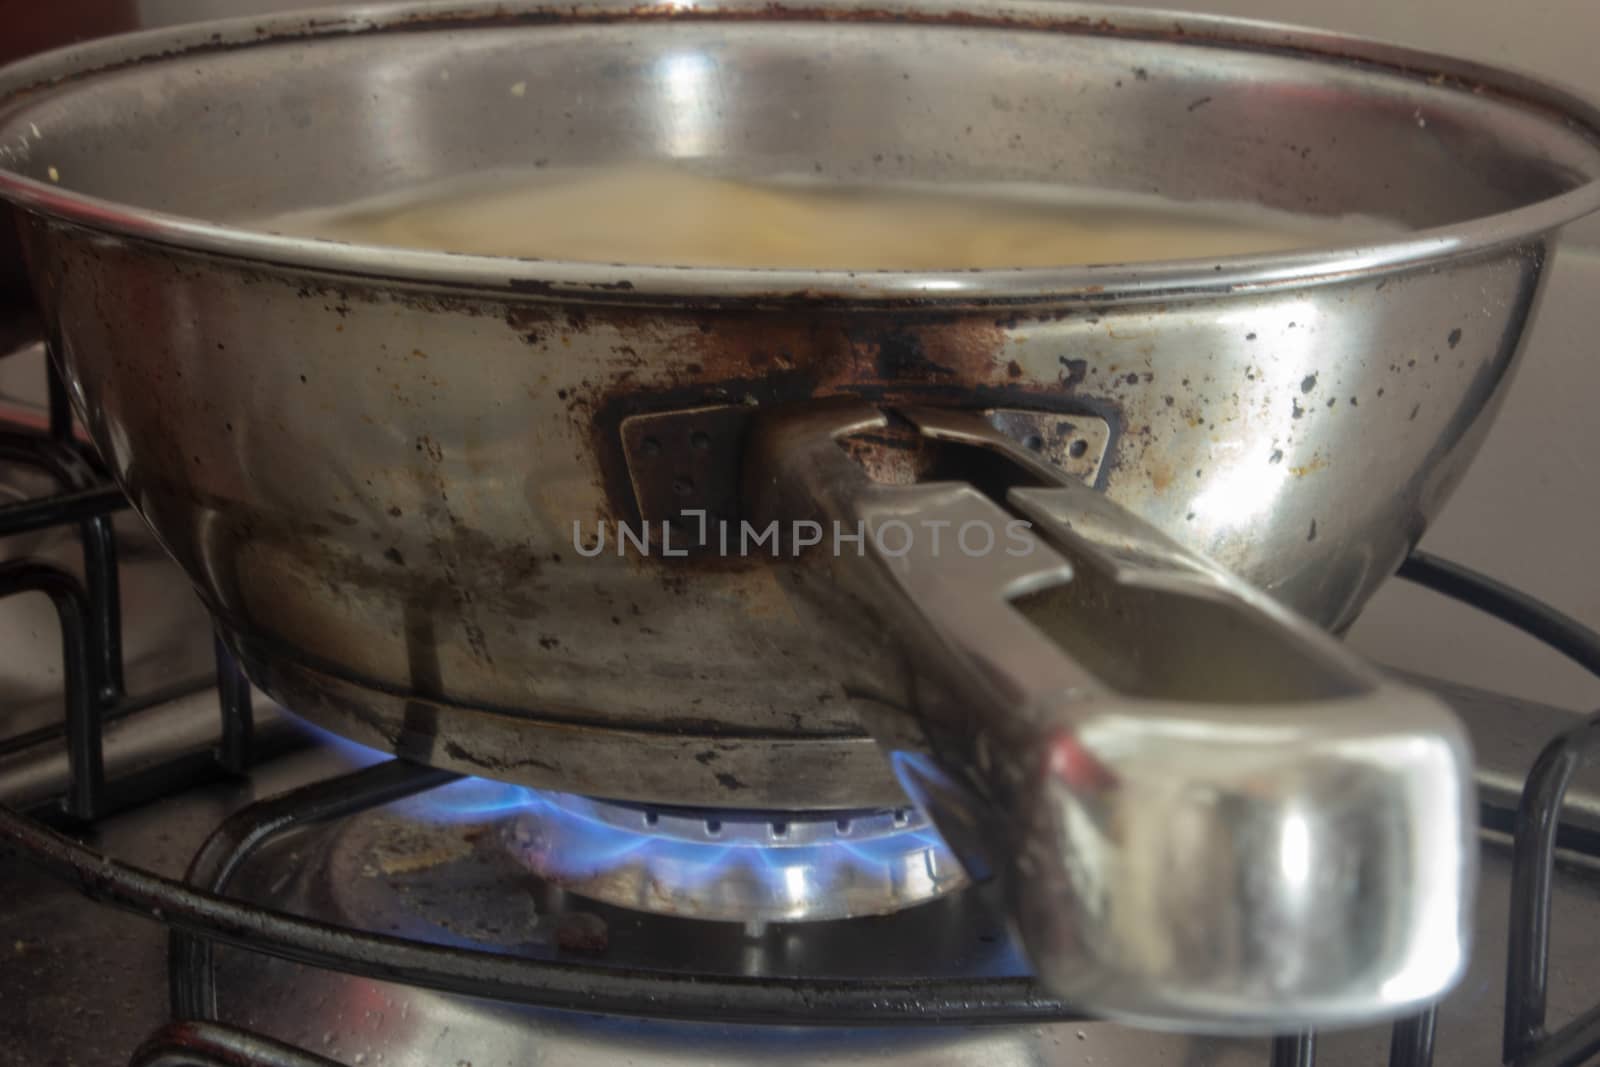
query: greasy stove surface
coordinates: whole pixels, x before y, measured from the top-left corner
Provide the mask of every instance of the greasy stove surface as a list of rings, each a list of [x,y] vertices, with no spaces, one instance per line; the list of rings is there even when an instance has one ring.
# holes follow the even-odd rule
[[[647,1022],[509,1007],[320,972],[231,950],[218,953],[222,1017],[347,1063],[396,1067],[623,1064],[925,1064],[966,1065],[1169,1064],[1189,1067],[1265,1064],[1268,1043],[1153,1034],[1104,1023],[957,1029],[788,1029]],[[708,927],[702,942],[685,936],[682,919],[665,937],[650,933],[649,921],[522,885],[486,910],[462,904],[471,893],[449,875],[417,877],[483,849],[484,825],[464,822],[432,839],[462,843],[441,861],[428,846],[376,847],[373,820],[395,819],[388,808],[289,838],[251,860],[234,881],[236,893],[340,920],[377,918],[404,933],[601,962],[614,950],[639,962],[651,952],[706,970],[745,972],[804,966],[807,941],[830,942],[816,968],[832,973],[892,973],[914,967],[929,930],[965,928],[957,958],[979,973],[1008,973],[1015,964],[998,929],[983,927],[981,902],[934,902],[927,915],[856,921],[859,936],[813,935],[797,924],[748,931],[726,924]],[[124,1064],[132,1049],[166,1019],[166,932],[151,922],[94,905],[67,887],[8,861],[0,869],[0,1041],[0,1064]],[[91,843],[168,875],[180,875],[197,846],[227,813],[254,800],[346,769],[342,754],[323,748],[277,759],[255,773],[250,783],[202,788],[102,822]],[[1499,1063],[1509,850],[1492,835],[1485,840],[1476,950],[1471,973],[1440,1011],[1437,1063],[1469,1065]],[[1567,866],[1558,874],[1551,968],[1551,1019],[1558,1022],[1593,999],[1592,962],[1600,948],[1600,876]],[[1550,733],[1572,719],[1565,713],[1452,689],[1451,696],[1473,728],[1479,750],[1524,763]],[[1390,1039],[1387,1027],[1318,1036],[1318,1064],[1382,1064]],[[388,893],[420,891],[424,900],[440,899],[469,918],[460,929],[428,928],[429,907],[389,910]],[[598,913],[616,927],[611,942],[557,937],[560,912]],[[1500,795],[1491,770],[1484,795]]]

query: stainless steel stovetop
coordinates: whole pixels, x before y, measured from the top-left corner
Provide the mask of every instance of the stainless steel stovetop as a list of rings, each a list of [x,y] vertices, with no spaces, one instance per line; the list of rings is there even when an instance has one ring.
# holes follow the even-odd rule
[[[690,967],[732,974],[784,972],[885,976],[948,972],[982,976],[1020,973],[1020,960],[977,891],[887,917],[750,929],[736,924],[660,919],[576,899],[498,867],[489,819],[456,822],[384,851],[399,815],[385,809],[294,836],[252,858],[233,878],[234,892],[261,904],[453,943],[471,943],[580,961]],[[220,950],[217,988],[221,1017],[347,1064],[435,1067],[439,1065],[760,1064],[1163,1064],[1212,1067],[1267,1063],[1269,1043],[1149,1033],[1100,1022],[958,1027],[785,1028],[655,1022],[514,1007],[330,973],[232,950]],[[159,924],[91,903],[73,889],[10,860],[0,870],[0,1026],[0,1062],[22,1064],[118,1064],[168,1017],[166,931]],[[255,800],[350,769],[350,754],[340,747],[317,746],[269,761],[244,781],[221,781],[105,819],[85,839],[96,847],[168,876],[179,876],[208,834],[230,813]],[[1471,973],[1439,1012],[1437,1063],[1498,1064],[1510,855],[1503,835],[1488,833],[1483,848],[1476,949]],[[1558,927],[1551,954],[1550,1012],[1556,1021],[1587,1008],[1600,994],[1592,963],[1600,943],[1600,880],[1581,865],[1560,870],[1554,902]],[[1474,728],[1482,753],[1511,755],[1510,772],[1571,717],[1551,708],[1506,701],[1472,690],[1446,690]],[[1317,1036],[1318,1064],[1382,1064],[1391,1040],[1388,1027]],[[563,916],[599,918],[601,938],[565,935]],[[1600,816],[1600,798],[1581,796],[1585,816]],[[1505,799],[1490,771],[1486,793]]]

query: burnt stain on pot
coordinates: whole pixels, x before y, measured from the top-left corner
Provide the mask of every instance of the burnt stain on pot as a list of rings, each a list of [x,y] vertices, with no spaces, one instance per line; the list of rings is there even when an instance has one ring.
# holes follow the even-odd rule
[[[532,767],[552,773],[560,773],[561,768],[556,764],[522,752],[514,758],[509,758],[502,754],[477,750],[469,750],[456,740],[445,740],[444,752],[452,760],[460,764],[466,764],[502,774],[519,768]]]
[[[920,336],[907,329],[891,329],[880,332],[868,327],[848,334],[853,345],[875,353],[874,364],[875,376],[879,382],[920,381],[947,381],[960,372],[957,368],[943,364],[928,357]]]
[[[594,401],[582,414],[602,473],[603,489],[613,514],[638,519],[634,488],[621,447],[621,422],[629,416],[713,405],[740,405],[755,410],[833,395],[855,395],[875,402],[954,406],[1016,406],[1054,410],[1064,405],[1086,408],[1072,389],[1062,389],[1061,379],[1036,379],[1005,354],[1011,334],[988,317],[878,315],[855,312],[851,315],[796,317],[728,314],[702,315],[692,333],[675,333],[675,344],[689,346],[647,386],[628,380],[595,390]],[[710,557],[696,566],[747,566],[747,561]]]
[[[425,568],[411,568],[400,547],[392,544],[379,551],[357,546],[349,537],[293,512],[267,510],[152,474],[139,473],[135,490],[141,505],[157,515],[196,509],[211,516],[204,537],[193,540],[204,559],[182,561],[216,576],[223,603],[216,605],[224,615],[238,616],[252,600],[245,587],[265,582],[290,581],[321,584],[330,590],[367,589],[380,591],[388,601],[426,611],[441,619],[456,617],[464,603],[492,604],[520,616],[535,616],[545,611],[538,580],[540,563],[535,554],[519,547],[497,546],[482,534],[457,534],[449,551],[452,557],[478,559],[470,568],[454,568],[446,578],[430,577]]]
[[[1101,415],[1116,402],[1079,395],[1076,388],[1090,373],[1087,360],[1066,360],[1067,377],[1036,378],[1007,353],[1013,321],[967,312],[919,312],[863,310],[801,314],[703,308],[682,316],[654,309],[612,308],[594,312],[588,322],[602,322],[621,338],[611,351],[628,366],[571,390],[562,398],[579,434],[590,442],[611,519],[634,523],[642,518],[621,439],[621,423],[631,416],[713,406],[747,407],[752,415],[765,408],[835,395],[852,395],[887,404],[912,403],[967,407],[1004,406]],[[507,321],[519,335],[548,335],[541,324],[562,312],[545,306],[511,308]],[[708,555],[672,560],[673,567],[725,568],[754,566],[757,561]],[[1118,379],[1118,386],[1134,386],[1153,377],[1130,372]],[[738,448],[742,433],[719,446]],[[659,353],[656,359],[639,358],[639,351]]]
[[[996,382],[1027,390],[1028,384],[1000,358],[1008,334],[987,315],[871,311],[787,313],[766,310],[668,309],[615,306],[592,310],[585,324],[602,324],[617,334],[612,371],[570,389],[562,399],[580,434],[591,442],[612,518],[637,519],[632,484],[620,446],[620,424],[628,416],[711,405],[744,405],[756,409],[837,394],[949,404],[971,402],[973,386]],[[521,336],[548,337],[551,326],[568,313],[558,305],[528,304],[506,310],[507,323]],[[1060,389],[1056,381],[1038,387]]]
[[[1060,382],[1061,387],[1071,390],[1085,381],[1089,372],[1089,366],[1087,360],[1079,358],[1075,359],[1063,355],[1058,358],[1059,365],[1064,369]]]
[[[263,506],[240,496],[226,463],[216,462],[194,477],[182,474],[187,456],[155,450],[124,474],[134,496],[162,528],[181,531],[173,540],[188,570],[212,576],[214,609],[254,629],[282,627],[276,615],[285,603],[307,601],[297,590],[326,590],[327,612],[305,616],[306,626],[343,630],[338,607],[351,595],[369,595],[410,615],[420,613],[465,636],[463,643],[481,663],[493,660],[485,629],[475,620],[479,610],[528,617],[545,612],[537,555],[526,545],[496,543],[450,506],[445,471],[433,469],[446,457],[439,443],[423,437],[416,442],[418,459],[431,461],[417,477],[436,480],[436,493],[419,509],[428,526],[408,537],[397,538],[394,521],[406,512],[370,488],[331,497],[339,505],[308,513],[289,506]],[[300,289],[298,299],[318,302],[328,310],[362,304],[360,285],[321,292]],[[125,407],[124,415],[139,423],[161,417],[153,399],[150,409]],[[196,515],[205,516],[204,526],[185,533]]]

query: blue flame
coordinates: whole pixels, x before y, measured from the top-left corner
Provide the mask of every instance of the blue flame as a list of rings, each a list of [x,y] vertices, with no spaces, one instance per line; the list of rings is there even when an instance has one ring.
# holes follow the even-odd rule
[[[933,851],[944,853],[937,864],[947,878],[957,869],[936,832],[928,828],[917,828],[856,840],[841,838],[819,844],[780,846],[756,840],[704,841],[655,834],[648,830],[620,826],[591,814],[590,802],[582,797],[530,792],[529,810],[545,826],[546,864],[569,878],[582,879],[605,873],[634,858],[648,861],[654,866],[671,869],[674,884],[686,890],[708,884],[740,867],[774,883],[789,879],[798,868],[809,872],[810,881],[830,881],[849,865],[871,872],[899,863],[910,853]]]
[[[933,828],[917,827],[855,840],[842,837],[814,845],[778,846],[757,840],[701,841],[653,833],[647,828],[622,827],[593,814],[593,802],[578,796],[547,792],[489,779],[468,777],[392,805],[395,811],[433,823],[483,822],[505,815],[531,814],[542,827],[543,855],[549,869],[572,879],[591,878],[635,860],[672,869],[674,883],[687,890],[707,885],[742,867],[779,889],[797,868],[807,870],[811,881],[830,881],[852,867],[871,873],[903,862],[910,853],[927,853],[928,875],[938,881],[956,876],[959,868],[942,839]],[[294,718],[299,727],[353,768],[369,766],[394,757]]]
[[[513,784],[478,778],[465,778],[396,805],[400,809],[435,822],[468,822],[481,821],[526,809],[536,798],[534,791]]]
[[[593,877],[647,851],[651,863],[673,867],[676,884],[690,890],[721,877],[734,867],[744,867],[768,878],[785,878],[796,868],[810,869],[814,878],[831,879],[845,863],[872,870],[901,861],[909,854],[934,848],[944,852],[944,842],[934,830],[919,827],[857,840],[840,838],[815,845],[775,845],[755,840],[703,841],[657,835],[649,830],[621,827],[594,815],[586,798],[530,790],[528,808],[546,828],[550,863],[571,878]],[[954,863],[944,856],[943,869],[954,873]]]

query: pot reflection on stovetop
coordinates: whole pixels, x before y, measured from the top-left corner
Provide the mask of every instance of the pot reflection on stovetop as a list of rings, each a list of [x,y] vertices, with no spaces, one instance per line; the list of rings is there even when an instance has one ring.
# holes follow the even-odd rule
[[[989,887],[966,887],[963,877],[946,878],[935,897],[885,914],[816,921],[710,921],[619,905],[572,892],[537,873],[530,842],[542,832],[561,838],[567,876],[586,868],[603,885],[602,868],[654,870],[683,893],[692,885],[671,880],[702,860],[699,888],[708,890],[756,871],[783,883],[788,851],[806,852],[815,869],[820,844],[760,846],[753,830],[773,818],[722,813],[726,843],[690,842],[680,833],[695,817],[681,810],[633,808],[538,792],[485,779],[464,780],[268,846],[248,860],[234,881],[256,903],[362,929],[537,958],[666,972],[690,966],[700,973],[748,976],[905,979],[1011,977],[1030,973]],[[1028,1031],[765,1028],[625,1019],[513,1007],[306,970],[284,962],[219,948],[217,986],[223,1014],[346,1062],[396,1064],[652,1062],[724,1062],[769,1044],[780,1062],[878,1063],[886,1054],[919,1063],[983,1061],[987,1065],[1030,1062],[1039,1034]],[[829,848],[831,865],[857,872],[857,890],[872,870],[895,877],[905,853],[959,872],[936,833],[911,812],[827,815],[830,828],[884,822],[857,843]],[[384,758],[346,742],[332,740],[352,763]],[[638,830],[616,825],[629,811],[638,818]],[[785,833],[802,835],[791,812]],[[662,835],[644,830],[651,815]]]

